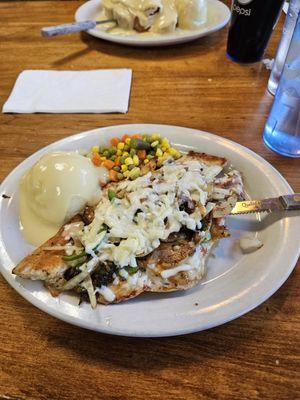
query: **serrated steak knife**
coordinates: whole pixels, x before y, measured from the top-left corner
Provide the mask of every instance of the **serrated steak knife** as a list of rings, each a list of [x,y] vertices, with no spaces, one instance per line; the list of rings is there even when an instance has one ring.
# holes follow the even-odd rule
[[[280,196],[281,197],[258,200],[253,200],[237,202],[235,206],[232,210],[230,214],[233,215],[250,213],[259,212],[275,212],[291,210],[300,210],[300,193],[297,194]]]

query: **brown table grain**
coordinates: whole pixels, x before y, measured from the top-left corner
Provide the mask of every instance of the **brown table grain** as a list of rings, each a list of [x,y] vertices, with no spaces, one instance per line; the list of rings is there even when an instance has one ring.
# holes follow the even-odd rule
[[[116,337],[87,331],[52,318],[35,308],[18,295],[1,277],[0,282],[0,310],[1,318],[0,341],[0,399],[46,400],[83,399],[188,399],[258,399],[293,400],[300,397],[299,368],[299,270],[294,273],[277,293],[255,310],[236,320],[211,330],[180,337],[157,339],[140,339]],[[107,125],[131,123],[156,123],[180,125],[210,131],[247,146],[262,156],[281,172],[296,191],[300,192],[299,160],[284,158],[268,150],[263,144],[261,136],[272,100],[266,89],[269,72],[261,64],[242,66],[231,62],[225,57],[226,29],[195,42],[175,47],[147,49],[124,47],[99,40],[82,33],[48,40],[40,38],[39,31],[42,26],[71,21],[75,11],[82,1],[9,1],[0,3],[0,104],[5,102],[19,73],[25,69],[59,69],[78,70],[127,67],[133,69],[133,82],[129,113],[101,115],[55,115],[47,114],[25,115],[1,114],[0,137],[1,162],[0,167],[0,179],[4,178],[17,164],[41,147],[75,133]],[[279,39],[280,21],[266,56],[273,57]]]

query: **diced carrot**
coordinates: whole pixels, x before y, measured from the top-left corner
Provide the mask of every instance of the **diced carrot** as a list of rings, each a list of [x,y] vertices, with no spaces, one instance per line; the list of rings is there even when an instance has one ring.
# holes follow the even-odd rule
[[[137,157],[138,155],[139,159],[143,161],[145,159],[147,155],[146,150],[138,150],[137,153]]]
[[[115,164],[115,166],[121,166],[120,157],[118,157],[120,156],[116,157]]]
[[[135,134],[131,136],[133,137],[131,138],[142,139],[142,136],[139,134]]]
[[[93,153],[92,157],[92,161],[95,166],[100,166],[102,162],[101,158],[99,154],[100,153]]]
[[[112,138],[110,141],[111,145],[116,147],[119,142],[119,139],[117,138]]]
[[[124,141],[128,138],[130,138],[130,136],[126,134],[125,133],[122,137],[122,142],[126,142]]]
[[[107,160],[103,161],[102,165],[106,168],[110,170],[115,166],[115,163],[111,160]]]
[[[110,181],[117,182],[118,180],[118,172],[111,169],[109,172],[109,177]]]

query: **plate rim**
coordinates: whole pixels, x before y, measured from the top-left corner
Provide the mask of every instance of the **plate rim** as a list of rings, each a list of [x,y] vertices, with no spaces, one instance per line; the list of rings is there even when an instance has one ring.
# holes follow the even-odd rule
[[[59,310],[48,308],[47,304],[33,296],[30,291],[24,289],[12,275],[3,265],[3,252],[4,244],[2,240],[2,234],[0,231],[0,271],[4,278],[9,284],[14,289],[24,298],[37,308],[50,315],[63,321],[80,327],[102,333],[106,333],[115,335],[133,337],[166,337],[175,336],[197,332],[215,327],[231,321],[245,314],[259,306],[270,297],[281,287],[291,274],[296,265],[299,255],[295,255],[279,281],[274,285],[262,296],[257,300],[253,301],[249,307],[243,308],[229,317],[225,316],[219,319],[218,322],[207,323],[199,328],[195,327],[186,328],[182,327],[178,328],[172,328],[167,332],[160,332],[158,328],[156,333],[150,332],[151,333],[135,331],[134,328],[130,330],[111,328],[104,325],[97,327],[90,326],[88,321],[79,319]],[[39,156],[57,145],[76,140],[80,140],[90,134],[98,132],[120,128],[124,129],[128,128],[140,130],[141,129],[145,130],[145,126],[151,129],[159,130],[162,126],[166,128],[177,128],[182,129],[196,135],[202,134],[210,140],[215,140],[231,144],[247,153],[255,159],[268,166],[277,176],[284,185],[289,193],[294,193],[291,187],[284,177],[269,163],[259,155],[250,149],[232,140],[198,129],[166,124],[117,124],[119,125],[104,126],[65,137],[57,141],[51,143],[38,150],[25,159],[12,170],[5,178],[0,186],[0,196],[4,191],[10,177],[29,163],[33,159]],[[1,195],[0,202],[0,208],[4,200]]]
[[[91,29],[85,32],[90,35],[99,39],[128,46],[145,47],[160,47],[181,44],[196,40],[200,38],[211,34],[225,27],[229,22],[231,16],[231,12],[228,6],[219,0],[207,0],[211,3],[218,7],[223,7],[224,13],[224,20],[214,25],[208,30],[199,32],[195,29],[194,33],[180,35],[176,36],[171,34],[167,36],[147,39],[142,39],[135,35],[121,36],[123,35],[113,35],[97,29]],[[87,8],[91,8],[98,3],[101,3],[102,0],[90,0],[87,1],[77,8],[74,16],[76,22],[81,22],[80,13]],[[187,32],[193,32],[191,29]]]

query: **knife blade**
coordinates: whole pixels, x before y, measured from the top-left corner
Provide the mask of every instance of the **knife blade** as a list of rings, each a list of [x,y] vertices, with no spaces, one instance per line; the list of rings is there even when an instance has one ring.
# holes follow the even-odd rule
[[[276,212],[292,210],[300,210],[300,193],[298,194],[289,195],[285,195],[275,198],[271,198],[260,200],[253,200],[237,202],[232,210],[230,214],[233,215],[252,213],[259,212]]]

